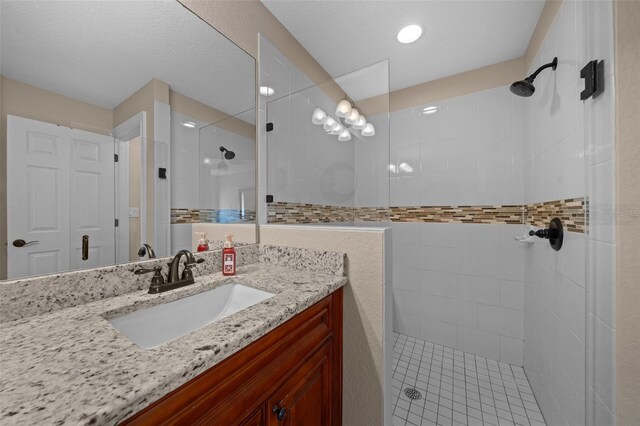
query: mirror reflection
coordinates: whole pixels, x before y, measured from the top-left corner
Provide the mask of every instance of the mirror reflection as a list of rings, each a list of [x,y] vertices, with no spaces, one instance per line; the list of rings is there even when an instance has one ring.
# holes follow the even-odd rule
[[[195,250],[198,238],[193,232],[207,232],[214,249],[232,224],[242,226],[240,241],[250,241],[255,235],[255,60],[176,1],[128,2],[104,1],[85,2],[1,1],[1,93],[2,134],[0,172],[2,203],[0,211],[0,279],[9,279],[137,261],[143,258],[168,256],[183,248]]]

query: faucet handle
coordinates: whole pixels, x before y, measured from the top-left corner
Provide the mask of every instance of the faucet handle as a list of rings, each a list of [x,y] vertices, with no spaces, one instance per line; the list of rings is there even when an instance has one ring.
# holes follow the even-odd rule
[[[165,281],[161,271],[162,271],[162,266],[157,266],[150,269],[144,268],[140,268],[135,270],[133,274],[138,275],[154,272],[151,282],[152,287],[157,286],[164,284]]]
[[[192,262],[185,262],[184,264],[184,268],[181,277],[182,280],[186,280],[193,279],[193,273],[191,269],[191,267],[196,266],[201,263],[205,262],[205,259],[200,258],[200,259],[195,260]]]
[[[145,268],[141,268],[134,270],[134,274],[137,275],[139,275],[153,272],[157,273],[161,272],[162,268],[161,266],[156,266],[156,267],[149,269]]]

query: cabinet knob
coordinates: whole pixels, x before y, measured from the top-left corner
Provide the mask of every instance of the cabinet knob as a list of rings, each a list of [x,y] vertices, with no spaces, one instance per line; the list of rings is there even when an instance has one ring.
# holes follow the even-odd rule
[[[276,414],[277,416],[278,421],[281,421],[285,419],[287,411],[285,407],[281,407],[277,405],[275,405],[272,410],[272,412]]]

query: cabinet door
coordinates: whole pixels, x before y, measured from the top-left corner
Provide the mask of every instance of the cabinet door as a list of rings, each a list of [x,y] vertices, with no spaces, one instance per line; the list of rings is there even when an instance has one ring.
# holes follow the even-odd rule
[[[241,426],[265,426],[264,413],[264,404],[258,409],[242,422],[241,421]]]
[[[267,425],[272,426],[327,426],[333,424],[331,417],[331,407],[330,388],[331,384],[330,355],[331,343],[317,352],[298,369],[274,394],[268,401]]]

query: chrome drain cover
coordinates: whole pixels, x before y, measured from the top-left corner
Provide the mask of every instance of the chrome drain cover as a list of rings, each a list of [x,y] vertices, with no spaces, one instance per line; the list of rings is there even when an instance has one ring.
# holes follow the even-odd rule
[[[412,400],[418,400],[422,398],[422,395],[420,391],[414,388],[407,388],[403,391],[407,397]]]

